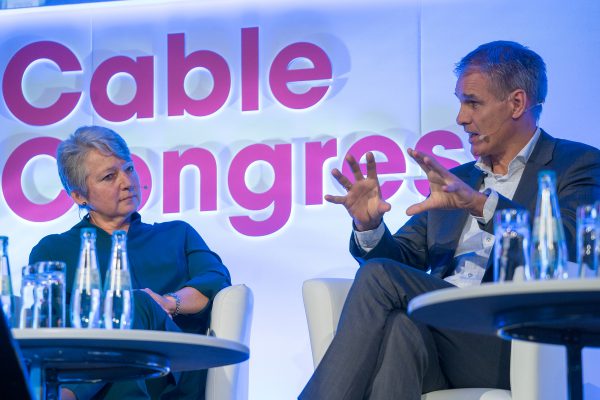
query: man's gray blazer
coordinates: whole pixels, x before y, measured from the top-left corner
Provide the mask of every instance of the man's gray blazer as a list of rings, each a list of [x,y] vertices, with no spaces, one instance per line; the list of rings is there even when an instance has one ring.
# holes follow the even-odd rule
[[[569,254],[569,259],[575,261],[576,221],[576,209],[578,205],[594,203],[600,199],[600,151],[594,147],[576,142],[555,138],[542,131],[526,165],[512,201],[500,194],[497,209],[514,208],[527,209],[533,218],[536,206],[538,185],[537,178],[540,170],[552,170],[556,172],[557,191]],[[454,254],[468,214],[466,210],[433,210],[415,215],[393,235],[386,226],[384,235],[376,247],[366,254],[357,245],[353,234],[350,241],[350,251],[360,264],[374,258],[388,258],[424,271],[431,269],[431,275],[444,278],[452,273],[455,267]],[[450,171],[478,191],[483,182],[484,173],[474,167],[475,161],[454,168]],[[491,281],[493,276],[490,256],[483,281]],[[493,234],[493,221],[491,220],[485,225],[480,224],[481,229]]]

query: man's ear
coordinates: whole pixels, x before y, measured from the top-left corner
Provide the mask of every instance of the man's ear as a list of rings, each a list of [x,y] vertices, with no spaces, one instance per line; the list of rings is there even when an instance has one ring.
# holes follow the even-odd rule
[[[71,191],[70,197],[71,195],[71,197],[78,206],[83,206],[84,208],[87,204],[87,200],[83,195],[76,191]]]
[[[512,118],[517,119],[521,117],[527,110],[527,100],[528,100],[526,92],[522,89],[517,89],[509,95],[510,106],[512,107]]]

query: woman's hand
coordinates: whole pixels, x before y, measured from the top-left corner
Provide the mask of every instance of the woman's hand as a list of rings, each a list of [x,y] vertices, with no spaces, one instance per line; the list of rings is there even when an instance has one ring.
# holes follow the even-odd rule
[[[70,390],[66,388],[61,388],[60,391],[60,399],[63,400],[77,400],[77,398],[75,394]]]
[[[148,288],[141,289],[150,295],[172,319],[172,315],[175,311],[176,307],[175,298],[162,296],[156,293]]]
[[[382,199],[379,181],[377,176],[375,159],[373,153],[369,152],[366,154],[367,166],[367,174],[366,179],[363,175],[358,162],[351,154],[346,157],[346,161],[352,170],[355,180],[354,184],[337,169],[332,169],[332,174],[337,181],[349,192],[344,196],[325,195],[325,200],[335,204],[342,204],[351,216],[356,227],[359,231],[363,231],[375,229],[381,224],[384,213],[391,209],[391,205]]]
[[[179,314],[194,314],[199,312],[205,308],[208,305],[209,299],[199,291],[191,287],[183,287],[176,292],[180,298],[180,305]],[[170,296],[162,296],[147,288],[141,289],[149,294],[163,309],[171,318],[177,309],[176,300]]]

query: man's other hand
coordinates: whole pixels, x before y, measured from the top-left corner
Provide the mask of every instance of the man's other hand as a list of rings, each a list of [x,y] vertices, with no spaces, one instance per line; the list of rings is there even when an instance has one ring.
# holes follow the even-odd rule
[[[346,157],[346,161],[350,167],[355,179],[354,184],[337,169],[332,169],[332,175],[348,193],[343,196],[325,195],[324,199],[329,202],[336,204],[343,204],[352,218],[356,227],[360,231],[371,230],[377,228],[382,221],[383,214],[391,209],[391,205],[382,199],[381,192],[376,170],[376,164],[374,156],[371,151],[366,154],[367,166],[367,176],[364,177],[360,168],[359,164],[351,154]]]
[[[430,187],[430,194],[424,201],[410,206],[406,211],[407,215],[411,216],[432,209],[465,209],[475,216],[483,216],[483,209],[487,196],[475,190],[446,169],[433,157],[409,148],[408,153],[419,165],[426,174]]]

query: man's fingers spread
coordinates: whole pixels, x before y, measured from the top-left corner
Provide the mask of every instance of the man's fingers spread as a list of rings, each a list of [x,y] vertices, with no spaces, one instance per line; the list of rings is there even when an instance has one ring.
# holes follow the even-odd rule
[[[430,170],[434,170],[436,172],[441,176],[445,178],[451,176],[451,173],[436,160],[435,157],[427,156],[424,159],[425,163],[426,163]]]
[[[409,149],[409,154],[413,160],[415,160],[422,170],[427,173],[431,169],[430,167],[425,161],[422,153],[418,152],[419,151]]]
[[[407,207],[406,213],[408,216],[412,216],[417,214],[421,212],[422,207],[421,203],[420,203],[409,206],[408,209]]]
[[[387,212],[391,210],[391,204],[387,203],[389,202],[382,201],[379,205],[379,212],[383,213]]]
[[[364,179],[364,177],[359,164],[355,158],[351,155],[349,154],[346,158],[346,160],[354,176],[356,181]]]
[[[327,195],[324,196],[324,199],[328,202],[336,204],[342,204],[345,202],[346,196],[336,196],[327,194]]]
[[[373,179],[377,179],[376,165],[375,158],[372,152],[368,152],[366,155],[367,165],[367,177]]]
[[[351,187],[352,186],[352,182],[346,177],[337,169],[332,169],[332,174],[339,184],[348,191]]]

